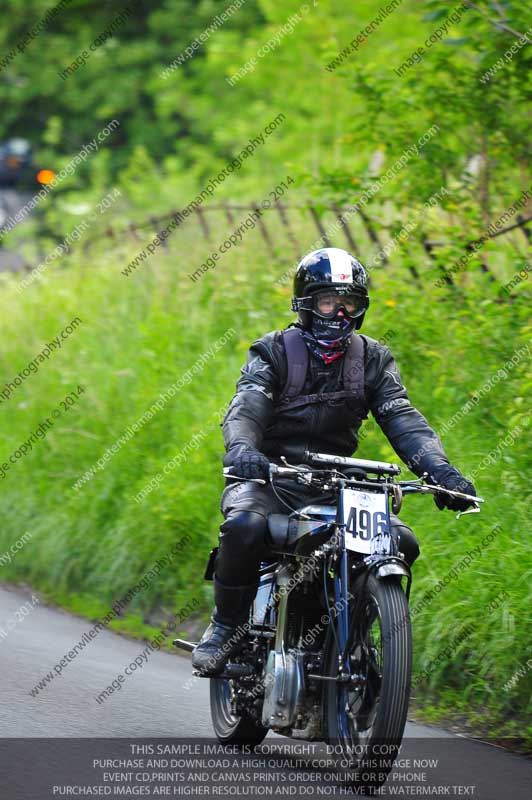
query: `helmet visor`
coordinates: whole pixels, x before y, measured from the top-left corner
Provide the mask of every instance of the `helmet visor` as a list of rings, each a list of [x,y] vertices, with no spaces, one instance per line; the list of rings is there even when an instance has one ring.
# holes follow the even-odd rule
[[[351,291],[344,292],[333,289],[328,289],[315,292],[312,296],[312,310],[320,316],[327,318],[333,318],[341,308],[348,317],[355,319],[367,310],[368,306],[368,301],[367,296],[363,293],[358,293]]]

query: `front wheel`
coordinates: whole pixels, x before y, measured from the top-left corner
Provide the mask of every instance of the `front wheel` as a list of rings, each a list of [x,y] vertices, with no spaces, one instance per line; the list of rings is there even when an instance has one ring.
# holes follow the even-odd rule
[[[263,741],[268,732],[268,728],[263,727],[258,720],[244,712],[238,713],[238,688],[237,681],[231,679],[211,678],[210,683],[210,701],[212,722],[215,734],[220,743],[235,745],[256,745]]]
[[[324,692],[324,714],[328,742],[339,749],[350,771],[357,769],[357,781],[368,787],[377,787],[385,782],[402,741],[408,708],[411,680],[412,639],[408,603],[399,578],[378,579],[371,574],[359,576],[351,587],[352,599],[349,604],[349,635],[346,649],[348,681],[326,680]],[[335,638],[330,630],[325,662],[326,676],[336,679],[339,675],[338,651]]]

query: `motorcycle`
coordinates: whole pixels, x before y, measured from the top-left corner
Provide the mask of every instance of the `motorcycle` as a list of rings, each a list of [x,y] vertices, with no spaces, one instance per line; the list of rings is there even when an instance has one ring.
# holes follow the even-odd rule
[[[384,783],[401,745],[408,709],[411,682],[412,636],[408,603],[412,581],[411,571],[399,548],[398,536],[390,522],[390,510],[398,515],[405,493],[442,493],[471,500],[473,507],[461,514],[478,512],[482,499],[423,482],[425,478],[399,481],[400,467],[396,464],[323,454],[305,453],[306,466],[270,465],[270,482],[280,476],[313,487],[318,494],[335,500],[328,504],[314,503],[285,514],[271,514],[268,521],[273,561],[262,563],[259,587],[246,624],[235,634],[243,638],[238,654],[232,657],[221,674],[210,678],[210,701],[213,726],[219,742],[232,745],[259,744],[271,730],[297,740],[326,741],[351,772],[369,764],[372,769],[364,771],[364,785],[376,787]],[[178,639],[173,644],[191,652],[195,644]],[[212,580],[214,549],[205,577]],[[233,480],[246,480],[233,475],[229,467],[223,474]]]

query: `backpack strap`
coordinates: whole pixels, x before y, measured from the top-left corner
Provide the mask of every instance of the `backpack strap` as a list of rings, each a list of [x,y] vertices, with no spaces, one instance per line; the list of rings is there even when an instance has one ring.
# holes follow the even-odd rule
[[[287,379],[280,400],[280,404],[284,405],[291,402],[299,397],[303,388],[308,367],[309,353],[301,332],[298,328],[292,327],[282,331],[283,339],[286,353],[288,370],[287,375]]]
[[[294,327],[282,331],[287,360],[287,377],[285,385],[277,405],[277,410],[284,410],[310,404],[345,398],[353,408],[367,405],[364,390],[364,342],[361,336],[353,333],[343,361],[343,373],[344,389],[336,392],[307,395],[301,394],[305,381],[309,360],[309,353],[300,329]]]
[[[364,389],[365,369],[365,354],[364,341],[360,335],[352,333],[348,348],[344,357],[343,372],[344,389],[349,397],[357,404],[367,405]]]

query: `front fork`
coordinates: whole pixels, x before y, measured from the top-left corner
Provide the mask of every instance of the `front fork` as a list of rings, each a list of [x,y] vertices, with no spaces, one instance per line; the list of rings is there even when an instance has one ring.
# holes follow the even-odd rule
[[[350,673],[350,663],[347,657],[347,648],[349,632],[349,607],[348,602],[349,598],[348,579],[348,555],[345,545],[344,527],[342,526],[339,530],[340,549],[339,562],[336,569],[334,578],[335,596],[335,609],[337,610],[336,621],[339,650],[338,657],[340,674]],[[331,624],[335,625],[335,620],[331,620]]]
[[[395,556],[370,556],[365,559],[354,569],[349,567],[347,551],[343,548],[339,555],[339,563],[335,568],[334,582],[335,592],[335,606],[338,611],[336,615],[336,620],[331,620],[331,624],[336,624],[337,637],[340,651],[338,657],[340,673],[350,674],[350,664],[347,651],[350,624],[349,601],[352,597],[349,591],[349,585],[348,576],[352,570],[352,579],[359,574],[365,574],[364,585],[370,573],[374,573],[380,581],[391,577],[400,578],[405,577],[407,582],[405,592],[407,600],[409,599],[412,580],[411,572],[408,565],[402,558]],[[356,602],[351,609],[351,616],[356,619],[358,606]]]
[[[336,635],[339,647],[338,659],[339,673],[346,678],[351,674],[351,667],[348,651],[349,630],[351,621],[349,601],[352,597],[349,591],[349,576],[352,571],[352,579],[359,574],[365,574],[364,585],[368,577],[372,573],[380,580],[406,577],[406,598],[409,599],[412,580],[411,572],[409,566],[401,557],[392,555],[384,556],[368,556],[354,569],[349,565],[348,552],[345,548],[344,531],[343,525],[339,530],[339,536],[340,550],[335,568],[334,579],[336,619],[331,619],[330,624],[336,625]],[[356,619],[358,608],[358,602],[351,607],[351,616]]]

